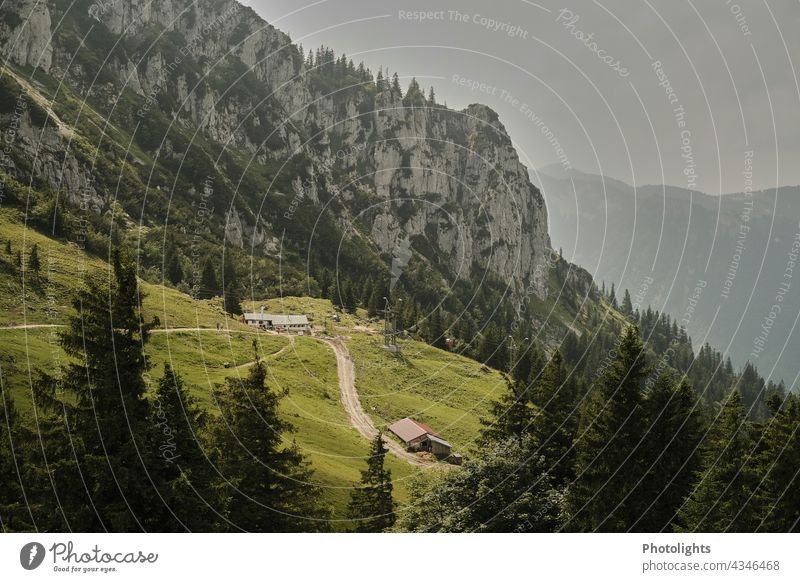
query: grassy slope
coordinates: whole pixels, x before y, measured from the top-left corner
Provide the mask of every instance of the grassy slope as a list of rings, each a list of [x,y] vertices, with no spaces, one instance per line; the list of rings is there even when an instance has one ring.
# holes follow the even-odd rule
[[[252,341],[257,337],[259,352],[269,366],[271,387],[287,393],[281,404],[281,410],[297,429],[292,437],[309,458],[330,502],[335,506],[337,517],[343,517],[352,483],[357,482],[369,446],[349,425],[340,401],[335,359],[329,347],[313,338],[299,337],[292,344],[287,337],[257,333],[234,319],[226,318],[218,300],[198,301],[173,289],[144,283],[146,317],[158,315],[162,327],[209,328],[153,334],[147,348],[153,368],[151,373],[155,382],[160,376],[164,361],[168,361],[185,377],[192,391],[213,415],[216,411],[210,392],[214,384],[247,373],[246,364],[252,360]],[[374,376],[387,364],[387,374],[397,379],[399,387],[393,395],[380,397],[382,409],[375,416],[377,425],[409,413],[432,424],[459,447],[465,447],[477,433],[477,417],[486,410],[486,397],[500,380],[496,373],[488,373],[489,382],[480,382],[479,365],[414,342],[408,342],[403,367],[375,345],[375,336],[352,332],[368,324],[360,317],[346,315],[334,326],[328,317],[334,311],[329,301],[303,298],[284,298],[265,302],[270,311],[314,313],[318,326],[328,322],[327,333],[349,333],[359,371],[359,388],[367,393],[366,408],[370,410],[378,384]],[[84,273],[109,268],[102,260],[85,255],[75,246],[56,241],[25,227],[20,217],[5,208],[0,211],[0,254],[11,264],[17,249],[25,249],[25,257],[34,243],[38,244],[43,266],[38,283],[28,285],[22,302],[21,276],[5,271],[0,272],[0,326],[27,324],[62,324],[71,310],[70,300]],[[58,328],[0,329],[0,358],[4,386],[10,390],[26,421],[33,422],[29,385],[37,369],[56,371],[68,360],[58,344]],[[402,503],[408,499],[404,479],[417,469],[391,458],[388,462],[396,481],[396,499]],[[5,240],[12,240],[12,256],[4,255]],[[226,331],[216,332],[216,323],[224,324]],[[435,402],[439,395],[450,402]],[[431,391],[420,395],[421,386]]]
[[[357,387],[364,409],[372,415],[378,425],[388,425],[407,415],[426,423],[454,445],[456,452],[465,453],[480,431],[479,418],[488,416],[489,406],[505,389],[505,382],[500,373],[481,366],[472,360],[439,350],[420,342],[409,340],[399,341],[403,351],[397,357],[384,350],[382,337],[362,334],[353,334],[348,346],[355,362]]]

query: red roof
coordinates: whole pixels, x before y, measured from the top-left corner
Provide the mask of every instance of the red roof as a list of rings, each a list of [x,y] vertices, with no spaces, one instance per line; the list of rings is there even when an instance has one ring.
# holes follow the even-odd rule
[[[427,434],[440,438],[443,438],[426,425],[422,423],[409,418],[404,418],[387,428],[405,442],[409,442]]]
[[[408,419],[410,420],[418,426],[428,434],[441,438],[443,438],[439,434],[432,429],[432,428],[425,424],[413,419]]]

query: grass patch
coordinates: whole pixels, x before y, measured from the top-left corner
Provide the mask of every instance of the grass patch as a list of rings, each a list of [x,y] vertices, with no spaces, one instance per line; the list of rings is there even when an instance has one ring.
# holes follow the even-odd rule
[[[354,360],[356,372],[356,384],[363,407],[373,418],[377,425],[387,425],[407,416],[426,423],[452,443],[456,453],[466,453],[476,440],[481,427],[479,419],[488,416],[491,403],[504,392],[506,384],[501,374],[469,359],[431,347],[423,343],[410,340],[400,340],[402,351],[398,357],[384,350],[382,337],[354,333],[348,345]]]

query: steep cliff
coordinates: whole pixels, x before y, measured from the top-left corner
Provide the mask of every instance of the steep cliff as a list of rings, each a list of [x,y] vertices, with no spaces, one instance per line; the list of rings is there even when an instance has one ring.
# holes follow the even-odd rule
[[[42,158],[28,168],[35,178],[75,203],[89,196],[95,209],[102,210],[113,197],[136,219],[155,226],[187,209],[210,178],[215,178],[214,200],[220,224],[208,228],[225,236],[227,244],[269,255],[277,253],[280,243],[329,257],[329,249],[315,249],[314,216],[334,224],[343,238],[356,237],[388,266],[397,249],[408,248],[438,274],[443,291],[460,281],[496,281],[516,297],[532,294],[545,299],[551,289],[546,209],[540,192],[534,187],[495,111],[478,104],[461,111],[449,110],[423,94],[414,81],[407,91],[324,49],[306,58],[288,36],[266,23],[250,9],[228,0],[140,2],[129,0],[38,2],[18,0],[4,7],[0,38],[4,56],[24,75],[40,80],[27,88],[57,102],[48,122],[17,156]],[[121,192],[111,181],[97,184],[97,163],[104,158],[117,174],[132,176]],[[76,127],[77,137],[57,130],[54,118],[61,112]],[[581,291],[589,292],[592,280],[583,275]],[[63,80],[63,88],[46,80]]]

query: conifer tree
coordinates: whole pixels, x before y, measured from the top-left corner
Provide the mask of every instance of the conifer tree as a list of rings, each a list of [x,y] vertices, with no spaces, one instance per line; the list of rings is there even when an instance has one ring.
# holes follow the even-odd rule
[[[635,326],[629,325],[623,332],[616,356],[592,388],[592,393],[581,421],[576,452],[576,478],[568,491],[568,503],[572,518],[567,527],[580,531],[604,531],[613,532],[626,531],[641,513],[635,497],[631,498],[628,494],[640,478],[642,470],[638,446],[643,436],[642,396],[641,389],[647,370],[643,345]]]
[[[352,281],[348,281],[344,283],[344,288],[343,307],[347,312],[352,314],[356,313],[357,307],[357,302],[355,290]]]
[[[34,275],[38,275],[41,267],[41,261],[39,257],[38,244],[34,244],[31,249],[29,256],[28,265],[28,270],[32,272]]]
[[[177,252],[174,248],[169,253],[169,259],[168,257],[166,272],[167,278],[174,286],[181,282],[183,278],[183,274]]]
[[[19,433],[19,418],[13,401],[7,392],[5,386],[4,370],[0,366],[0,532],[24,531],[30,527],[26,518],[25,503],[21,484],[20,465],[24,463],[22,456],[22,444]]]
[[[163,485],[160,493],[167,508],[159,531],[213,531],[218,528],[224,508],[217,493],[218,487],[203,446],[203,435],[207,426],[207,416],[185,386],[183,379],[167,363],[154,395],[151,424],[155,427],[153,447],[158,453],[155,467],[159,471]]]
[[[543,456],[556,485],[565,487],[574,477],[575,450],[573,445],[578,423],[578,414],[575,408],[575,379],[568,371],[559,350],[556,350],[542,371],[538,382],[533,386],[532,401],[537,408],[532,423],[532,433],[537,443],[537,452]]]
[[[515,381],[509,377],[506,377],[506,390],[499,400],[492,403],[489,418],[481,419],[482,428],[481,436],[484,443],[502,442],[511,439],[520,442],[530,432],[536,412],[530,402],[530,395],[524,383]]]
[[[201,275],[200,288],[198,292],[198,298],[203,299],[210,299],[217,295],[219,291],[219,286],[213,264],[211,259],[206,259],[204,263]]]
[[[610,303],[612,307],[616,308],[618,307],[615,290],[615,284],[612,282],[611,288],[609,296],[609,303]]]
[[[402,90],[400,85],[399,78],[398,74],[395,72],[392,77],[392,85],[391,89],[392,93],[402,98]]]
[[[387,450],[383,441],[383,435],[379,432],[373,440],[371,445],[366,469],[361,471],[361,481],[352,492],[348,510],[349,517],[355,521],[355,532],[380,532],[391,528],[395,522],[394,504],[392,496],[393,487],[390,470],[384,468]]]
[[[764,445],[760,461],[763,481],[759,490],[760,505],[763,509],[758,531],[781,532],[800,532],[800,488],[797,483],[800,478],[800,398],[792,393],[775,408],[774,416],[767,422],[764,434]]]
[[[427,327],[427,340],[429,344],[440,349],[445,349],[445,332],[443,326],[441,314],[438,307],[433,309],[429,317]]]
[[[243,311],[241,305],[240,297],[235,282],[231,282],[226,289],[223,302],[225,311],[230,314],[235,315],[242,315]]]
[[[740,393],[734,389],[730,394],[712,425],[704,443],[703,458],[703,470],[695,487],[680,512],[678,530],[690,532],[753,532],[760,523],[758,508],[753,498],[758,481],[755,471],[755,462],[750,456],[753,452],[752,428],[746,418]]]
[[[621,306],[621,312],[625,315],[629,317],[633,315],[633,307],[631,297],[628,289],[625,289],[623,300]]]
[[[68,526],[79,531],[136,531],[158,528],[163,505],[154,492],[160,487],[149,470],[153,465],[150,405],[145,396],[147,386],[144,374],[148,367],[143,351],[153,325],[143,322],[135,265],[115,249],[112,255],[113,279],[99,275],[90,278],[86,287],[73,302],[75,312],[61,336],[61,346],[74,361],[62,370],[60,382],[48,374],[42,374],[34,387],[38,401],[55,413],[70,436],[70,447],[59,461],[67,474],[79,463],[81,480],[91,495],[91,513],[70,503],[67,510],[80,513],[80,517]]]
[[[700,467],[699,448],[705,429],[698,407],[697,395],[686,379],[677,379],[671,374],[662,374],[654,383],[647,395],[644,406],[647,423],[646,435],[642,450],[643,461],[647,473],[632,495],[642,501],[643,512],[631,526],[634,531],[649,532],[672,531],[676,515],[695,482],[695,476]]]
[[[280,417],[278,409],[279,396],[266,385],[267,368],[258,357],[254,341],[255,360],[247,378],[229,378],[224,385],[214,389],[213,394],[221,415],[211,423],[214,443],[219,452],[217,461],[224,477],[230,485],[228,493],[230,497],[228,517],[234,528],[250,532],[282,532],[327,530],[327,509],[321,505],[319,488],[312,483],[313,472],[295,444],[285,444],[284,437],[295,430],[292,425]]]
[[[373,288],[368,300],[367,305],[368,317],[372,318],[377,317],[379,313],[380,303],[380,299],[377,290]]]

